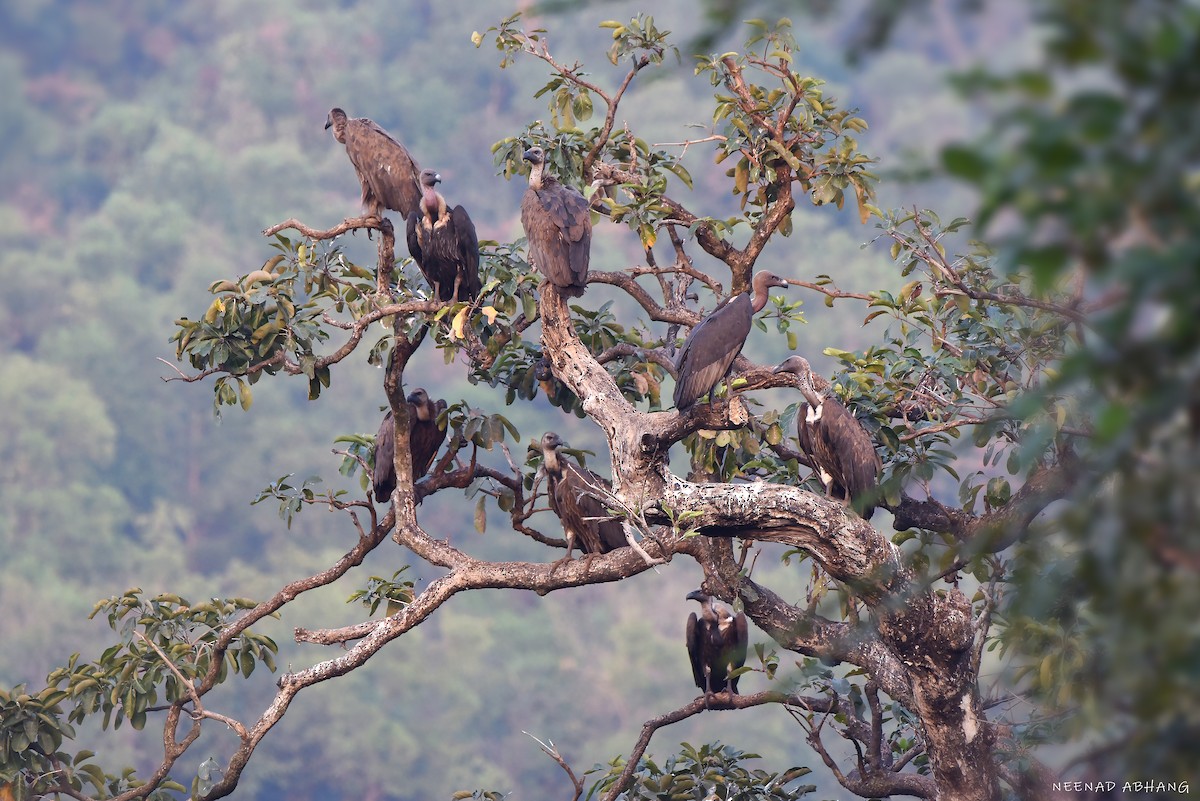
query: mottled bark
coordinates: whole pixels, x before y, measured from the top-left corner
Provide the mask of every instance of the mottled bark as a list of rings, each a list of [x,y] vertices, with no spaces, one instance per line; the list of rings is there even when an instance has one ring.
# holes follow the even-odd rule
[[[741,600],[748,616],[785,648],[860,665],[882,690],[911,708],[921,719],[937,799],[995,801],[1000,795],[991,734],[983,714],[971,658],[975,637],[970,603],[958,590],[941,593],[919,583],[890,539],[838,503],[794,487],[761,483],[733,484],[693,484],[670,474],[667,462],[668,430],[684,437],[677,412],[641,413],[623,398],[610,376],[576,338],[563,299],[551,289],[542,297],[543,345],[555,375],[578,395],[586,412],[605,431],[613,457],[614,487],[622,500],[654,522],[665,523],[684,514],[689,526],[713,538],[741,537],[782,543],[808,552],[825,572],[851,590],[867,609],[869,618],[853,631],[849,624],[824,620],[789,605],[751,580],[724,573],[729,585],[710,589],[725,601]],[[700,558],[711,578],[722,575],[720,557]]]

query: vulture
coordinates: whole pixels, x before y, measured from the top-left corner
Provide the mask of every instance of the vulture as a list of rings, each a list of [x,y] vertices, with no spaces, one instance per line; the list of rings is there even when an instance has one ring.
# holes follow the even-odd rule
[[[590,253],[591,223],[589,203],[580,192],[561,183],[553,176],[545,174],[545,155],[542,148],[536,146],[524,151],[523,158],[532,163],[529,184],[521,203],[521,221],[527,237],[530,262],[567,297],[580,297],[586,289]]]
[[[801,449],[811,458],[828,495],[838,497],[860,510],[863,519],[870,519],[874,511],[879,477],[882,465],[869,433],[836,397],[823,397],[815,391],[810,364],[805,358],[794,354],[775,369],[776,373],[790,372],[798,376],[801,391],[805,400],[801,403],[797,419],[797,435]]]
[[[333,139],[345,145],[347,153],[355,169],[362,188],[362,203],[366,216],[382,219],[384,209],[396,210],[404,218],[417,209],[421,199],[421,190],[418,184],[419,167],[407,149],[372,120],[365,118],[349,118],[341,108],[333,108],[329,113],[325,128],[333,128]]]
[[[424,388],[416,388],[406,398],[408,409],[410,452],[414,482],[426,474],[436,454],[446,437],[446,430],[438,427],[437,418],[447,405],[444,400],[432,401]],[[375,444],[373,482],[375,500],[380,503],[387,502],[396,486],[397,479],[394,465],[395,445],[393,415],[389,409],[378,431]]]
[[[450,210],[444,198],[435,188],[442,178],[435,170],[427,169],[420,172],[421,199],[418,210],[409,213],[407,219],[407,241],[410,254],[441,301],[470,301],[477,297],[481,289],[479,274],[479,246],[475,227],[464,207],[459,205]]]
[[[751,329],[753,316],[764,308],[768,298],[769,288],[788,286],[788,281],[770,272],[763,271],[756,274],[752,281],[753,301],[749,291],[726,299],[692,329],[682,346],[676,364],[675,407],[682,412],[690,408],[707,393],[711,404],[713,391],[720,380],[726,376],[745,343]]]
[[[695,684],[707,695],[729,691],[737,693],[738,677],[729,678],[729,674],[744,665],[747,654],[748,642],[747,622],[744,613],[734,614],[723,607],[718,609],[713,598],[698,588],[687,595],[687,600],[697,600],[701,605],[700,617],[694,612],[689,615],[686,631],[686,641]]]
[[[542,438],[540,444],[544,459],[543,463],[548,481],[547,493],[551,509],[560,518],[567,540],[567,553],[560,561],[568,561],[573,548],[577,545],[581,552],[591,555],[605,553],[627,545],[622,521],[611,519],[604,503],[594,495],[598,492],[611,492],[611,483],[559,452],[564,442],[556,432],[547,432]]]

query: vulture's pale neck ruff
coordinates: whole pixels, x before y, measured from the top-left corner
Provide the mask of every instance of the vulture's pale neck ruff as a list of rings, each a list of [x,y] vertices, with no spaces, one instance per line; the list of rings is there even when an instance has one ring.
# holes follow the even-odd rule
[[[535,190],[541,190],[543,187],[544,162],[532,162],[531,171],[529,177],[529,186]]]

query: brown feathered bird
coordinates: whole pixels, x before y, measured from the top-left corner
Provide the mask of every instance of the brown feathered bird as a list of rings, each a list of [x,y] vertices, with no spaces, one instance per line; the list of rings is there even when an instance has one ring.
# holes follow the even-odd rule
[[[411,212],[407,218],[407,241],[410,254],[441,301],[459,300],[470,301],[477,297],[481,289],[479,274],[479,245],[475,227],[463,205],[449,209],[444,198],[435,188],[442,178],[435,170],[425,169],[419,174],[422,196],[418,211]]]
[[[576,190],[563,184],[545,172],[545,154],[542,148],[534,146],[524,151],[523,158],[532,164],[529,183],[521,203],[521,220],[527,237],[530,262],[567,297],[577,297],[583,294],[587,285],[591,237],[591,221],[588,201]]]
[[[878,478],[883,467],[870,436],[857,418],[835,397],[823,397],[815,391],[810,363],[802,356],[794,355],[775,368],[776,373],[794,373],[799,379],[800,390],[805,399],[801,404],[797,416],[797,436],[801,449],[812,459],[828,496],[842,499],[859,511],[864,519],[869,519],[873,514],[878,493]]]
[[[718,608],[712,597],[697,588],[686,596],[688,600],[697,600],[701,605],[701,614],[691,613],[687,622],[686,641],[695,684],[707,695],[731,690],[735,695],[738,691],[738,677],[730,677],[730,673],[744,665],[748,649],[748,629],[745,613],[734,614],[723,607]]]
[[[707,393],[711,404],[713,393],[718,383],[728,374],[733,363],[742,349],[751,330],[754,315],[764,308],[769,296],[769,288],[787,286],[788,281],[766,270],[756,274],[752,280],[753,300],[749,291],[726,299],[696,325],[685,340],[677,358],[676,383],[673,396],[676,409],[686,411]]]
[[[445,400],[432,401],[424,388],[416,388],[407,396],[410,454],[414,481],[426,474],[446,437],[446,430],[438,426],[437,418],[447,407]],[[381,503],[389,501],[397,482],[394,460],[395,454],[395,437],[392,411],[388,409],[376,437],[374,456],[373,485],[375,500]]]
[[[333,128],[333,139],[343,144],[354,167],[361,185],[363,210],[367,216],[382,220],[384,208],[396,211],[404,218],[417,209],[421,199],[421,190],[418,183],[420,168],[407,149],[379,125],[367,118],[349,118],[341,108],[333,108],[329,113],[325,128]]]
[[[559,450],[565,443],[556,432],[547,432],[540,441],[544,468],[548,482],[547,493],[550,506],[562,523],[567,540],[567,553],[559,562],[569,561],[573,547],[578,546],[581,552],[591,555],[606,553],[627,544],[621,521],[612,519],[604,503],[596,496],[611,492],[611,483],[563,454]]]

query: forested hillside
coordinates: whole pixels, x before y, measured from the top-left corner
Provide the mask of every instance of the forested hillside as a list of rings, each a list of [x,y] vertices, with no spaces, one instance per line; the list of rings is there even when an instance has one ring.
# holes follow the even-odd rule
[[[513,12],[512,0],[212,3],[19,1],[0,6],[0,281],[0,687],[39,686],[75,650],[90,658],[112,635],[92,605],[132,587],[191,598],[268,596],[287,580],[322,569],[346,549],[346,528],[314,508],[285,523],[274,500],[252,504],[268,480],[289,474],[362,495],[361,472],[341,476],[337,435],[374,434],[386,405],[381,369],[356,356],[313,401],[304,377],[258,383],[249,408],[214,411],[211,384],[181,382],[171,336],[216,280],[251,272],[275,253],[260,231],[291,217],[324,228],[360,212],[358,181],[343,149],[322,126],[333,105],[379,122],[443,177],[442,194],[469,209],[483,240],[516,240],[523,176],[504,177],[491,146],[550,112],[532,93],[548,79],[545,66],[526,59],[500,71],[500,53],[471,39]],[[680,559],[628,580],[546,595],[492,591],[457,598],[362,670],[305,695],[264,743],[238,786],[238,798],[442,798],[453,788],[495,788],[525,798],[565,797],[563,772],[531,737],[554,742],[575,768],[602,764],[627,751],[646,719],[695,698],[682,638],[689,593],[704,578],[695,564]],[[974,55],[919,24],[903,40],[850,64],[861,9],[857,3],[795,25],[801,71],[824,78],[828,94],[870,122],[858,141],[882,179],[874,205],[945,208],[948,219],[977,201],[976,193],[925,173],[945,144],[979,133],[971,108],[945,81],[945,73],[986,56],[994,66],[1020,63],[1032,41],[1023,10],[991,8],[988,49]],[[899,290],[904,283],[877,228],[862,224],[851,200],[843,210],[798,203],[789,237],[773,240],[758,265],[800,281],[831,274],[842,291]],[[715,28],[691,0],[664,0],[648,10],[683,50],[630,92],[619,119],[657,146],[702,138],[712,129],[710,84],[696,78],[687,43]],[[506,387],[474,383],[429,342],[407,366],[407,384],[507,417],[522,436],[508,448],[523,463],[527,443],[552,428],[605,463],[604,440],[591,423],[545,402],[503,404]],[[700,715],[659,733],[652,753],[671,753],[680,741],[730,743],[779,765],[810,765],[820,798],[841,793],[783,711],[764,708]],[[545,549],[494,519],[480,527],[473,498],[442,492],[419,509],[455,545],[485,559],[546,559]],[[598,24],[646,11],[645,4],[618,1],[542,13],[556,51],[584,58],[603,86],[618,82],[626,67],[603,60],[612,35]],[[812,355],[816,372],[829,375],[837,362],[821,352],[867,348],[885,324],[809,293],[793,348]],[[292,642],[293,627],[346,626],[364,617],[362,607],[301,598],[261,632],[280,642],[279,666],[296,670],[329,657],[325,650]],[[709,150],[694,148],[681,160],[715,207],[732,216],[740,210]],[[762,546],[754,574],[803,600],[806,583],[781,546]],[[638,242],[609,228],[595,234],[593,268],[620,269],[644,257]],[[161,745],[123,729],[104,738],[107,762],[152,766]],[[229,705],[259,706],[277,677],[264,671],[225,691]],[[753,335],[745,351],[755,362],[777,363],[792,352],[783,338]],[[368,574],[389,577],[406,562],[391,542],[368,558]],[[591,309],[613,299],[616,320],[633,325],[637,309],[601,285],[588,291]],[[229,743],[214,736],[180,775],[228,758]],[[348,258],[372,265],[377,243],[361,232],[342,241]],[[747,29],[720,30],[712,53],[742,46]],[[403,574],[420,588],[440,574],[427,564]],[[363,587],[356,576],[336,586],[344,599]],[[762,397],[783,409],[793,398],[778,390]],[[752,627],[750,643],[769,641]]]
[[[529,63],[499,72],[495,51],[474,48],[470,37],[512,11],[510,3],[469,1],[295,5],[290,3],[64,3],[6,3],[0,14],[4,136],[0,321],[3,480],[1,484],[0,684],[40,683],[49,667],[105,638],[105,624],[85,619],[95,601],[134,586],[193,597],[262,595],[339,548],[319,515],[301,516],[285,528],[272,504],[250,505],[266,476],[320,474],[330,485],[358,487],[338,475],[330,432],[373,434],[385,403],[378,370],[365,364],[341,372],[319,401],[309,403],[304,382],[258,387],[251,410],[214,417],[208,389],[161,381],[172,374],[172,319],[215,279],[257,268],[271,253],[258,231],[289,216],[326,226],[358,212],[358,186],[344,151],[322,127],[333,105],[378,121],[444,177],[443,193],[469,208],[483,238],[517,237],[520,184],[497,175],[490,147],[545,111],[527,92],[542,72]],[[681,635],[689,607],[683,597],[701,578],[681,564],[654,586],[643,580],[542,599],[496,594],[482,624],[476,600],[463,602],[372,669],[296,708],[239,791],[267,797],[432,797],[452,786],[518,787],[531,796],[561,787],[561,772],[522,731],[556,742],[578,766],[608,760],[621,750],[659,699],[693,697]],[[873,235],[852,216],[800,211],[792,240],[768,256],[780,271],[807,277],[834,270],[844,287],[861,289],[887,279],[886,253],[865,253],[857,247]],[[642,136],[682,142],[707,122],[692,106],[707,93],[686,54],[628,99]],[[929,141],[886,120],[906,113],[901,98],[844,68],[834,25],[805,31],[806,55],[848,105],[869,105],[887,146],[929,149]],[[763,711],[700,721],[669,733],[667,742],[720,740],[784,760],[797,759],[779,736],[793,725],[784,715]],[[471,506],[435,497],[424,514],[445,515],[457,541],[487,556],[537,554],[510,531],[475,532]],[[598,53],[607,35],[596,23],[637,10],[626,2],[554,17],[556,47]],[[470,385],[431,348],[421,358],[422,383],[436,396],[499,407],[503,388]],[[538,407],[503,409],[527,440],[554,426],[579,447],[597,447],[588,427],[539,400]],[[797,335],[814,348],[860,346],[859,320],[818,307]],[[657,20],[684,41],[704,24],[687,2],[657,4]],[[912,80],[888,80],[895,89],[936,80],[939,65],[917,54],[894,57]],[[309,625],[351,620],[354,609],[306,609]],[[375,245],[359,236],[348,252],[369,263]],[[939,129],[964,124],[947,96]],[[625,255],[598,250],[593,263],[614,264]],[[400,564],[384,556],[377,572],[387,576]],[[284,641],[292,624],[285,618],[272,635]],[[696,156],[696,174],[705,173],[707,156]],[[315,657],[290,650],[287,663]],[[495,696],[524,700],[497,708]]]

